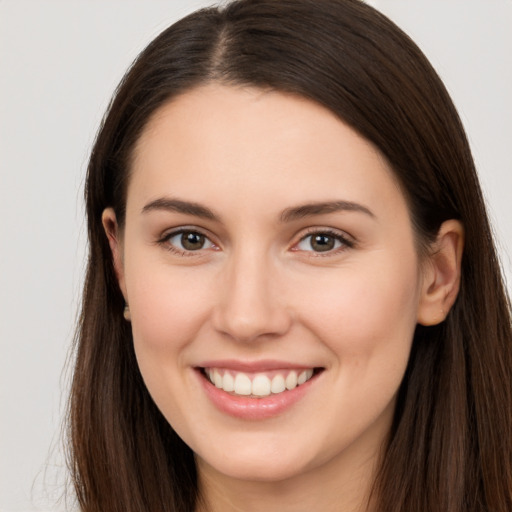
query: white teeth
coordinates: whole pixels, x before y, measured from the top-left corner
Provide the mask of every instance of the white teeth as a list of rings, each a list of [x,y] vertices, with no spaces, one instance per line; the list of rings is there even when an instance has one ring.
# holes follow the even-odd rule
[[[207,368],[206,373],[212,383],[218,388],[230,393],[245,396],[265,397],[271,394],[277,394],[294,388],[307,382],[313,375],[313,369],[304,370],[299,373],[294,370],[288,372],[276,373],[271,380],[266,374],[257,374],[251,377],[243,372],[232,373],[226,370],[220,370],[216,368]]]
[[[283,392],[286,388],[285,384],[285,380],[283,376],[279,374],[272,379],[271,388],[271,392],[275,394]]]
[[[288,375],[285,380],[285,384],[287,389],[290,390],[294,389],[297,385],[297,374],[295,371],[291,371]]]
[[[271,391],[271,381],[267,376],[263,375],[257,375],[252,382],[252,394],[256,396],[266,396],[270,395]]]
[[[297,384],[299,385],[303,384],[312,377],[313,373],[313,370],[311,369],[307,370],[305,370],[298,375]]]
[[[223,388],[223,378],[221,374],[220,374],[218,370],[214,370],[214,375],[213,373],[214,380],[213,378],[214,384],[217,388]]]
[[[234,383],[234,378],[229,372],[225,372],[224,374],[223,381],[223,386],[224,391],[229,392],[233,392],[235,388]]]
[[[235,378],[234,383],[234,393],[240,395],[251,395],[252,391],[252,387],[250,378],[246,375],[242,373],[238,373]]]

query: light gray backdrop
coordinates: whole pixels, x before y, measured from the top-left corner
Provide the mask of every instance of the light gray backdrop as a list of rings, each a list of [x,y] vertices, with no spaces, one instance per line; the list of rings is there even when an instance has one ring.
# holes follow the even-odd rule
[[[0,512],[66,509],[64,502],[57,506],[52,500],[63,492],[62,480],[65,475],[60,444],[60,427],[69,376],[63,370],[72,335],[85,258],[82,189],[87,157],[96,129],[114,87],[135,55],[170,22],[199,7],[212,3],[204,0],[101,1],[69,0],[0,0],[0,443]],[[509,197],[512,183],[512,0],[375,0],[370,2],[404,28],[427,54],[448,86],[467,128],[500,245],[503,265],[510,284],[512,273],[512,217]]]

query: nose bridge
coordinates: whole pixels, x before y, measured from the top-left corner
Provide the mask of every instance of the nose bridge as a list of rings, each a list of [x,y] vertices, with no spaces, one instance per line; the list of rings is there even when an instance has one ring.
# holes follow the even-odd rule
[[[239,341],[252,341],[263,336],[272,337],[284,334],[290,326],[291,320],[288,308],[284,301],[285,295],[280,288],[279,281],[276,277],[276,265],[267,252],[253,247],[245,246],[233,251],[222,274],[219,293],[219,299],[214,316],[214,321],[216,329]]]

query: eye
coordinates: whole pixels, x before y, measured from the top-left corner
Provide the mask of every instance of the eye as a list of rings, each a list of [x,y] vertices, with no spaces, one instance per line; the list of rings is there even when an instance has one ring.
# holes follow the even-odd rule
[[[342,249],[346,247],[352,247],[353,243],[346,239],[345,237],[338,233],[320,231],[311,233],[303,237],[295,247],[295,250],[305,251],[319,253],[337,252],[338,249]]]
[[[176,232],[176,231],[165,236],[161,241],[163,243],[168,244],[170,249],[181,252],[192,252],[216,247],[204,234],[193,230],[181,230]]]

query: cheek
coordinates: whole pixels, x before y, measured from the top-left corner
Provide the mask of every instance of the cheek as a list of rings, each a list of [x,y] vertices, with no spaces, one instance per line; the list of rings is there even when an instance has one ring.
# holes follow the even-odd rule
[[[350,360],[359,365],[371,364],[374,358],[385,359],[402,367],[407,360],[416,323],[419,294],[418,272],[414,257],[401,260],[412,263],[395,263],[400,261],[390,257],[388,261],[382,260],[377,264],[363,264],[340,270],[335,277],[331,276],[317,288],[319,293],[309,297],[307,310],[305,303],[301,310],[308,312],[306,321],[318,335],[345,364]]]
[[[145,350],[157,352],[174,352],[193,340],[207,316],[209,288],[206,281],[196,274],[192,274],[188,271],[174,272],[168,267],[156,266],[138,274],[132,273],[128,286],[132,316],[132,325],[135,343],[143,346]]]
[[[147,388],[154,401],[167,419],[178,430],[184,430],[183,413],[190,400],[188,392],[197,392],[195,380],[191,380],[188,353],[205,322],[208,308],[205,298],[209,292],[207,287],[199,285],[200,281],[197,275],[193,278],[186,276],[186,272],[172,272],[168,266],[144,265],[134,268],[145,268],[145,272],[129,274],[128,286],[132,316],[132,328],[135,352],[139,368]],[[179,394],[172,390],[180,390]]]
[[[384,425],[384,429],[388,428],[394,405],[394,400],[407,366],[415,328],[418,297],[418,276],[416,266],[386,265],[386,272],[382,272],[382,268],[370,271],[368,266],[360,272],[354,267],[339,277],[338,281],[331,280],[330,288],[326,283],[323,293],[311,298],[308,316],[309,329],[328,347],[332,355],[329,375],[331,388],[338,398],[333,404],[326,396],[324,407],[330,408],[334,425],[344,424],[347,432],[363,432],[372,424]],[[329,432],[333,439],[338,440],[345,435],[334,428]]]
[[[132,253],[131,258],[126,264],[127,288],[132,320],[131,321],[135,353],[141,374],[152,397],[167,417],[180,418],[180,397],[170,393],[168,389],[182,389],[184,379],[189,383],[189,350],[208,317],[208,302],[207,297],[210,292],[206,277],[196,269],[191,272],[173,268],[160,262],[137,256]]]

